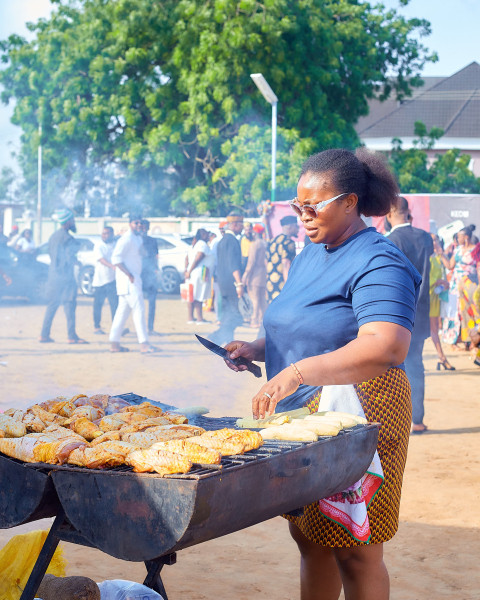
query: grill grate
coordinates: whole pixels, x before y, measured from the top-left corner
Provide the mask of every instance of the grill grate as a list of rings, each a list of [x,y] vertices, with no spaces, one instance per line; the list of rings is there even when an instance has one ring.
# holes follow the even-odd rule
[[[240,469],[251,463],[266,460],[272,456],[285,453],[299,448],[308,444],[317,443],[331,438],[327,437],[321,438],[316,442],[302,442],[271,440],[266,440],[260,448],[249,451],[248,454],[223,457],[220,465],[211,465],[195,464],[190,472],[183,474],[174,474],[162,476],[171,479],[202,479],[218,475],[227,470]],[[24,463],[11,458],[26,467],[34,468],[48,474],[51,470],[61,470],[126,475],[134,473],[133,468],[125,465],[100,469],[94,469],[66,464],[62,465],[53,465],[45,463]],[[216,418],[200,416],[188,420],[190,424],[212,431],[227,428],[235,428],[241,431],[236,425],[237,417],[226,417]],[[158,406],[165,410],[173,410],[181,412],[177,407],[153,401],[148,398],[132,393],[127,393],[115,396],[134,404],[139,404],[146,401]],[[351,432],[366,426],[358,424],[356,427],[346,430],[342,430],[338,435],[347,435]],[[161,477],[155,473],[144,473],[140,475],[150,477]]]

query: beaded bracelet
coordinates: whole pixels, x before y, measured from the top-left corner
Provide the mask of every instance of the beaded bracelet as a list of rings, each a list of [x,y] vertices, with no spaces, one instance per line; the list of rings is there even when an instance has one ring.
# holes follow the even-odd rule
[[[296,375],[300,385],[304,383],[303,377],[302,376],[296,365],[293,363],[290,364],[290,365],[293,369]]]

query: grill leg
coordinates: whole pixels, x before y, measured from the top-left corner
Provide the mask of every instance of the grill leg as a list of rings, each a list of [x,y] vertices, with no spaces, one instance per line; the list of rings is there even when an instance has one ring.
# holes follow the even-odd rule
[[[164,600],[168,600],[167,594],[161,578],[161,571],[164,565],[172,565],[176,563],[176,553],[172,553],[149,561],[144,561],[147,569],[147,576],[144,581],[143,584],[160,594]]]
[[[38,557],[25,587],[19,600],[33,600],[40,585],[60,540],[57,536],[58,529],[63,523],[65,516],[64,511],[60,508],[47,536],[43,546]]]

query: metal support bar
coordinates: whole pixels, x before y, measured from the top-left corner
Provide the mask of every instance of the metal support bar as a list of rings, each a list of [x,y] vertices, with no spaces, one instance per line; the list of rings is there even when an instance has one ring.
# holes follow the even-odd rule
[[[145,565],[147,569],[147,576],[142,584],[162,595],[163,600],[168,600],[167,594],[161,577],[161,571],[164,565],[172,565],[176,563],[176,553],[168,554],[153,560],[145,561]]]
[[[34,600],[37,591],[47,570],[53,556],[60,540],[57,533],[66,518],[63,509],[59,509],[58,513],[52,525],[30,575],[26,585],[19,600]]]

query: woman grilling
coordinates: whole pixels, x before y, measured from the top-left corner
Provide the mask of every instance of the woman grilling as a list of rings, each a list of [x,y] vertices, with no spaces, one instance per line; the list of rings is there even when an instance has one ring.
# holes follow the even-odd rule
[[[361,216],[386,215],[396,200],[397,187],[393,177],[379,158],[365,151],[352,152],[340,149],[326,151],[312,156],[304,163],[292,208],[299,216],[311,242],[293,261],[286,285],[267,310],[264,319],[266,337],[253,342],[233,341],[225,346],[232,358],[243,356],[249,360],[265,361],[268,381],[252,399],[254,417],[306,406],[312,411],[331,408],[356,410],[370,421],[381,423],[378,446],[379,460],[355,486],[342,494],[305,506],[299,516],[285,515],[290,522],[290,531],[301,552],[301,600],[333,600],[338,598],[343,584],[346,599],[386,600],[389,596],[389,578],[383,559],[383,542],[391,539],[397,530],[400,494],[411,423],[410,387],[402,364],[407,354],[421,277],[402,252],[374,229],[366,226]],[[245,370],[228,364],[234,370]]]

